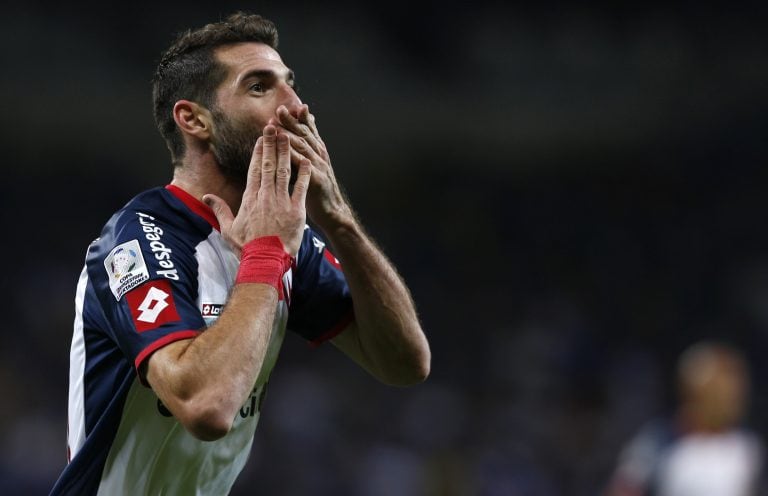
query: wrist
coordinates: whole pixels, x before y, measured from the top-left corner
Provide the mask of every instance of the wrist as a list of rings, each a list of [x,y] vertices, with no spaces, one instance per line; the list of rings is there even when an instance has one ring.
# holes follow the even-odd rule
[[[356,217],[349,206],[344,205],[344,207],[331,209],[315,215],[309,215],[310,219],[320,230],[329,235],[333,232],[338,231],[347,231],[356,229],[358,223]]]
[[[259,283],[273,286],[281,295],[283,288],[282,281],[283,275],[294,265],[294,259],[286,252],[283,244],[278,236],[263,236],[255,239],[245,244],[242,248],[240,264],[236,280],[237,284]]]
[[[358,221],[356,217],[352,217],[345,219],[341,219],[328,225],[319,225],[317,226],[322,232],[324,236],[333,248],[335,254],[338,256],[344,251],[341,247],[357,245],[367,239],[367,235],[363,227]]]

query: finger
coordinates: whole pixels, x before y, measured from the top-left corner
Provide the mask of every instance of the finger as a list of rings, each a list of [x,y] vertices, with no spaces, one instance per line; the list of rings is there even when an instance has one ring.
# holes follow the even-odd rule
[[[291,161],[292,165],[294,165],[297,171],[300,165],[301,161],[307,158],[299,152],[294,148],[292,146],[291,151]]]
[[[293,149],[291,151],[291,162],[294,166],[294,169],[297,171],[301,163],[305,160],[309,161],[311,168],[317,173],[322,172],[324,173],[328,170],[323,166],[324,162],[313,162],[305,156]]]
[[[297,136],[292,134],[288,134],[290,141],[292,151],[298,152],[302,156],[310,160],[314,165],[324,161],[323,157],[303,138]]]
[[[228,204],[221,198],[213,194],[207,194],[202,197],[204,203],[211,208],[219,224],[220,232],[224,233],[228,233],[234,220],[234,216]]]
[[[263,138],[259,137],[254,147],[254,148],[249,166],[246,185],[246,189],[253,188],[257,190],[260,186],[261,180],[261,166],[263,151]]]
[[[291,156],[291,147],[288,135],[284,131],[277,134],[277,157],[276,180],[276,192],[281,196],[288,197],[288,187],[290,179],[291,169],[290,170]]]
[[[277,108],[277,116],[280,122],[280,124],[288,130],[299,136],[306,137],[312,136],[312,131],[307,125],[301,122],[291,114],[285,105],[282,105]]]
[[[293,172],[297,175],[302,162],[309,159],[304,156],[292,148],[291,151],[291,162],[293,166]],[[313,167],[311,163],[310,161],[310,167]]]
[[[282,127],[282,126],[278,118],[276,117],[270,117],[270,118],[267,123],[268,125],[272,125],[276,127]]]
[[[325,144],[316,132],[313,133],[306,124],[299,124],[297,129],[289,129],[283,125],[283,128],[289,131],[292,135],[302,139],[321,157],[325,160],[328,160],[328,154]],[[290,113],[285,125],[290,127],[290,119],[297,120],[290,115]],[[292,147],[298,146],[298,142],[292,141]],[[278,112],[281,113],[279,107]],[[314,119],[312,116],[310,120]],[[307,108],[305,104],[304,108]]]
[[[301,122],[308,126],[313,135],[319,140],[322,141],[319,134],[316,124],[315,116],[309,112],[308,104],[303,104],[298,115],[300,123]]]
[[[298,115],[299,120],[305,124],[310,130],[312,136],[317,143],[312,145],[318,153],[322,155],[327,153],[324,141],[320,135],[316,123],[315,116],[309,112],[308,105],[304,104],[300,110]]]
[[[277,161],[276,138],[276,127],[269,125],[264,127],[263,136],[263,150],[261,160],[261,183],[260,191],[274,191],[275,179],[275,174]]]
[[[296,181],[293,188],[293,193],[291,197],[292,202],[297,206],[301,206],[305,205],[307,192],[308,191],[312,170],[311,163],[305,157],[299,161],[299,169],[297,175]]]

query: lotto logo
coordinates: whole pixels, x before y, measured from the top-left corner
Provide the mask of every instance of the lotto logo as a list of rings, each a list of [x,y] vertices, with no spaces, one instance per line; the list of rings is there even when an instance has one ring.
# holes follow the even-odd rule
[[[151,280],[126,294],[126,298],[137,332],[143,332],[158,328],[163,324],[180,320],[173,298],[170,282],[163,279]]]
[[[202,313],[201,311],[203,317],[217,317],[221,314],[224,304],[217,304],[205,303],[202,308]]]
[[[170,294],[154,287],[151,287],[145,298],[138,308],[141,312],[137,318],[137,320],[153,324],[156,322],[157,318],[162,311],[170,305],[166,301],[170,295]]]

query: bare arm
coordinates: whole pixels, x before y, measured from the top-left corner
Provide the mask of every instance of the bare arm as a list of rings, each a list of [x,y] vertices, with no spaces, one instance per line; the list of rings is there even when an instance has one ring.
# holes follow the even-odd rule
[[[224,310],[216,323],[195,338],[173,343],[158,350],[149,358],[146,374],[148,382],[164,404],[193,435],[204,440],[213,440],[221,437],[229,431],[236,413],[252,390],[264,360],[272,331],[278,296],[276,288],[270,284],[255,282],[242,282],[236,284]],[[308,163],[300,167],[293,195],[289,195],[288,183],[290,178],[290,145],[285,135],[277,136],[274,127],[268,125],[257,144],[251,161],[247,183],[238,214],[234,216],[225,201],[213,195],[206,195],[205,201],[211,205],[220,223],[222,235],[235,246],[242,247],[252,240],[266,236],[278,236],[286,252],[295,256],[301,243],[306,216],[304,204],[311,171]]]
[[[277,300],[277,291],[267,284],[242,284],[235,287],[225,309],[216,323],[196,338],[175,342],[156,351],[149,359],[146,379],[163,403],[192,434],[203,440],[215,440],[227,434],[236,413],[252,390],[265,356],[271,334]]]
[[[313,118],[305,104],[296,116],[290,114],[285,107],[279,107],[276,119],[290,134],[294,164],[309,159],[313,169],[307,201],[308,216],[324,233],[341,263],[352,295],[356,321],[346,330],[333,339],[333,343],[359,364],[383,382],[398,385],[407,385],[422,381],[429,375],[431,358],[429,345],[420,325],[409,291],[394,267],[366,234],[341,191],[335,178],[326,147],[319,135]]]
[[[353,299],[355,321],[343,332],[331,341],[355,361],[383,382],[394,385],[409,385],[423,381],[429,374],[431,357],[428,343],[420,325],[409,291],[390,262],[365,234],[357,222],[351,221],[331,231],[323,230],[333,247],[335,255],[340,259]]]

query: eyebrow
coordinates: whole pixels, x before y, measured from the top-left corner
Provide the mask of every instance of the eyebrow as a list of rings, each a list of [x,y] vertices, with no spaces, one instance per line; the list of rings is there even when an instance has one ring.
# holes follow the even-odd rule
[[[278,77],[277,73],[270,69],[254,69],[245,73],[240,79],[239,84],[250,79],[277,79]],[[291,84],[295,83],[295,74],[293,70],[288,69],[286,76],[286,81]]]

